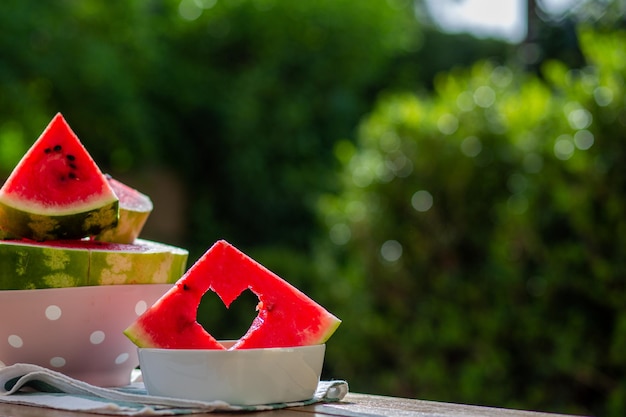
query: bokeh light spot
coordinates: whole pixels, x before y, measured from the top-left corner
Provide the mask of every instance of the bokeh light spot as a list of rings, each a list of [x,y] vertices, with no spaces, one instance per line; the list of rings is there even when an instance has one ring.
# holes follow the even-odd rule
[[[473,96],[475,104],[483,108],[487,108],[493,105],[495,101],[496,97],[495,91],[491,87],[487,86],[479,86],[475,91]]]
[[[612,90],[607,87],[601,86],[594,89],[593,94],[595,100],[598,105],[604,107],[609,105],[613,101],[614,95]]]
[[[433,204],[433,196],[428,191],[424,190],[419,190],[413,194],[411,199],[411,203],[414,209],[420,212],[425,212],[432,208]]]
[[[202,15],[203,9],[197,5],[199,4],[194,0],[182,0],[179,4],[178,10],[179,14],[184,20],[192,21],[197,19]]]
[[[554,153],[557,158],[561,160],[567,160],[572,157],[575,150],[575,147],[571,139],[571,136],[567,135],[562,135],[557,138],[554,147]]]
[[[587,150],[593,146],[594,142],[594,135],[590,131],[582,129],[575,133],[574,138],[574,142],[577,148],[581,150]]]
[[[482,145],[481,140],[474,136],[469,136],[462,141],[460,145],[461,152],[466,156],[471,157],[475,157],[479,155],[482,150]]]
[[[383,259],[389,262],[395,262],[400,259],[402,255],[403,249],[401,244],[396,240],[388,240],[382,244],[380,251],[381,255]]]
[[[471,93],[467,91],[465,91],[458,94],[456,102],[457,106],[460,110],[464,112],[468,112],[474,109],[475,105],[473,97]]]
[[[448,135],[453,134],[458,128],[459,122],[457,118],[451,114],[447,113],[438,118],[437,126],[441,133]]]
[[[591,113],[587,110],[582,108],[578,108],[569,112],[568,117],[568,121],[570,125],[573,129],[584,129],[590,126],[592,122],[592,117]]]

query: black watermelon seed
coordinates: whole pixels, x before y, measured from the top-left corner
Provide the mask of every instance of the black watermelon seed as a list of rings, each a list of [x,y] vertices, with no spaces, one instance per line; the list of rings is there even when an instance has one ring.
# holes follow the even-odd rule
[[[76,179],[76,175],[72,172],[71,171],[68,175],[69,178],[72,179]]]
[[[44,150],[44,154],[45,153],[47,154],[51,152],[51,149],[49,148],[45,148]]]
[[[75,160],[75,156],[71,154],[69,154],[65,157],[70,161],[74,161]]]
[[[77,168],[76,164],[72,163],[70,163],[68,164],[71,169],[77,169]]]
[[[62,147],[61,145],[55,145],[53,149],[53,150],[57,152],[61,151]]]

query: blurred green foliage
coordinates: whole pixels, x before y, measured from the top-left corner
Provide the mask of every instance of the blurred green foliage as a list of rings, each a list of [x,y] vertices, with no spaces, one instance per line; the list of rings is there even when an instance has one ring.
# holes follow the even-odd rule
[[[182,194],[161,195],[154,212],[183,194],[181,228],[174,242],[190,249],[192,262],[217,239],[224,237],[306,292],[345,321],[329,343],[325,377],[347,378],[353,390],[461,402],[616,415],[624,415],[623,307],[622,221],[624,96],[623,34],[602,36],[583,33],[585,66],[575,70],[555,61],[544,61],[538,77],[506,64],[514,48],[500,42],[444,34],[422,26],[412,16],[411,0],[330,0],[284,2],[269,0],[160,0],[105,3],[91,0],[46,2],[6,0],[0,4],[0,175],[6,176],[56,112],[61,111],[101,168],[138,186],[144,177],[172,171]],[[255,297],[245,294],[227,315],[222,304],[208,293],[198,319],[219,337],[238,337],[252,320]]]
[[[320,211],[336,247],[319,246],[321,273],[335,289],[329,302],[346,324],[331,342],[340,348],[330,350],[333,375],[348,377],[354,389],[424,398],[594,415],[621,416],[626,413],[626,363],[623,356],[626,259],[625,217],[626,151],[624,145],[626,122],[626,57],[623,52],[626,32],[603,34],[584,29],[579,35],[587,66],[575,71],[556,61],[544,62],[542,78],[483,60],[466,70],[448,71],[437,76],[433,95],[400,94],[385,96],[362,124],[356,145],[339,141],[334,151],[342,166],[342,192],[320,200]]]
[[[193,0],[131,1],[113,5],[92,1],[64,1],[42,4],[32,1],[9,0],[1,4],[0,67],[0,146],[11,148],[1,158],[0,175],[6,175],[54,114],[60,110],[102,168],[115,176],[133,178],[133,173],[154,168],[172,170],[187,189],[185,228],[175,243],[186,244],[195,259],[215,239],[224,237],[246,248],[276,246],[280,250],[308,251],[310,234],[316,230],[315,203],[318,193],[334,188],[332,148],[336,140],[353,137],[359,118],[370,109],[378,94],[385,89],[418,88],[427,84],[435,72],[455,64],[468,64],[480,57],[503,54],[507,47],[499,42],[480,42],[468,36],[447,37],[432,31],[424,34],[411,13],[409,1],[351,1],[279,2],[268,0]],[[452,56],[434,52],[453,37],[463,43],[462,54]]]

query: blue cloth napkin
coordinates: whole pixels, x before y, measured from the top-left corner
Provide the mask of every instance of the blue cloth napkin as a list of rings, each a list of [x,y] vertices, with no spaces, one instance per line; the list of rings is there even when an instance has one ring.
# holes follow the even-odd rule
[[[348,392],[348,383],[342,380],[320,381],[316,392],[311,399],[299,402],[245,406],[235,405],[220,401],[205,402],[147,395],[143,382],[134,382],[124,387],[108,388],[98,387],[69,377],[61,373],[32,364],[15,364],[0,369],[0,402],[37,406],[69,411],[79,411],[102,414],[130,416],[155,415],[180,415],[200,413],[231,411],[256,411],[308,405],[318,403],[340,401]]]

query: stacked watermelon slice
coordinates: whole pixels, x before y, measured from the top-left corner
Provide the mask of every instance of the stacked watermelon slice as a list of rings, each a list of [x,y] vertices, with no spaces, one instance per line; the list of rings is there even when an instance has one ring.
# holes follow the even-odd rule
[[[139,238],[140,233],[153,207],[149,197],[102,173],[62,115],[58,113],[13,170],[0,189],[0,290],[10,290],[122,284],[174,283],[186,270],[188,252],[180,248]]]

